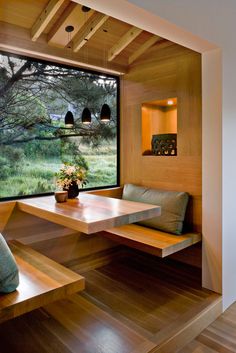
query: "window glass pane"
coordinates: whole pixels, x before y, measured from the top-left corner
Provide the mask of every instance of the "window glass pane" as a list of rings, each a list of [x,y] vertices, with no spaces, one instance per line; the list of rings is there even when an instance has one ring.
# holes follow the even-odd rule
[[[0,52],[0,198],[13,197],[46,193],[55,191],[55,174],[60,168],[63,163],[88,165],[88,183],[85,188],[92,188],[117,185],[117,135],[118,77],[92,72],[82,71],[76,68],[36,60]],[[111,110],[111,116],[110,121],[104,122],[100,120],[100,114],[103,104],[107,104]],[[82,111],[87,107],[91,113],[91,124],[85,124],[81,121]],[[74,120],[74,125],[65,125],[65,114],[70,111]]]

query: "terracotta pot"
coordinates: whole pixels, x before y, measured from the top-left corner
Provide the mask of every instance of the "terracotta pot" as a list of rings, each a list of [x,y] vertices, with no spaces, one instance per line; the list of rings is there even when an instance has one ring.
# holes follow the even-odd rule
[[[54,195],[55,195],[55,198],[58,203],[66,202],[68,197],[68,193],[67,190],[65,191],[56,191]]]

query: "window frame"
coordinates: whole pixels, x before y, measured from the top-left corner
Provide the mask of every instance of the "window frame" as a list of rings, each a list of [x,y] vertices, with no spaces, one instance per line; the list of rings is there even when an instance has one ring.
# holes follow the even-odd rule
[[[117,129],[116,146],[117,150],[116,161],[116,177],[117,183],[112,185],[101,186],[88,188],[84,188],[79,191],[87,191],[107,189],[121,186],[120,185],[120,79],[119,75],[110,74],[100,71],[84,68],[77,66],[70,65],[65,63],[58,63],[56,60],[54,61],[45,60],[41,58],[30,57],[25,55],[13,53],[8,51],[0,50],[0,55],[3,55],[7,54],[14,57],[32,62],[37,62],[46,64],[50,65],[53,64],[59,67],[70,68],[77,71],[81,72],[85,72],[91,74],[101,75],[105,77],[109,77],[115,79],[116,83],[117,107],[116,105],[117,123]],[[31,194],[18,196],[0,197],[0,202],[24,199],[37,197],[41,197],[54,195],[54,192],[46,192],[48,193]]]

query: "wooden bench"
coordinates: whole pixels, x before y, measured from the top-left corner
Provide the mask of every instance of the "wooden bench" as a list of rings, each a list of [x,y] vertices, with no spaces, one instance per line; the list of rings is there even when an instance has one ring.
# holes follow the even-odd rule
[[[122,226],[118,227],[115,227],[100,233],[104,236],[114,241],[116,241],[124,245],[143,251],[159,257],[165,257],[190,246],[196,243],[201,241],[201,233],[188,233],[181,235],[175,235],[135,224],[130,224]]]
[[[190,232],[180,235],[174,235],[170,233],[160,231],[136,224],[130,224],[112,228],[105,231],[99,232],[99,234],[119,243],[151,254],[162,258],[172,254],[189,247],[199,242],[201,242],[202,238],[201,234],[196,232]],[[116,187],[116,188],[92,191],[90,193],[118,199],[122,198],[123,187]]]
[[[0,323],[18,316],[57,300],[64,298],[69,295],[84,289],[84,278],[76,273],[57,263],[29,247],[22,244],[15,240],[11,240],[9,245],[19,267],[20,283],[16,291],[8,294],[0,294]]]

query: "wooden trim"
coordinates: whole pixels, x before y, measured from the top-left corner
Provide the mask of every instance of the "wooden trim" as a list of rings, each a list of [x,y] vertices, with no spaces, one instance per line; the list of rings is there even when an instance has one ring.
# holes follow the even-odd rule
[[[158,41],[162,40],[161,39],[160,37],[153,35],[155,36],[150,37],[144,44],[140,46],[138,50],[137,50],[129,57],[128,62],[129,66],[131,64],[146,51]]]
[[[34,24],[31,30],[31,37],[32,41],[36,41],[41,34],[42,34],[44,30],[51,20],[58,10],[62,5],[65,1],[66,0],[50,0],[50,1],[47,6],[46,6],[42,12],[39,17]]]
[[[81,30],[77,33],[73,40],[73,48],[74,52],[76,52],[83,47],[86,43],[97,31],[105,22],[109,17],[109,16],[99,13],[94,13],[84,25]]]
[[[136,27],[132,27],[125,35],[121,37],[121,38],[108,52],[108,61],[111,61],[124,49],[142,32],[142,30]]]
[[[86,191],[86,193],[108,197],[122,199],[123,187],[113,187],[115,188],[111,188],[96,190]]]

